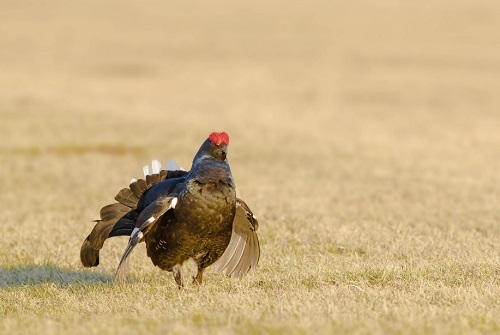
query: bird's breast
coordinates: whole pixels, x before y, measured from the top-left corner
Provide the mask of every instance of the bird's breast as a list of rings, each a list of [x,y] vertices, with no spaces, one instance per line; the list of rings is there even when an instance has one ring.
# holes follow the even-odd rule
[[[235,213],[236,197],[234,190],[225,186],[218,185],[211,183],[201,185],[197,185],[194,191],[187,191],[180,194],[178,203],[174,211],[175,216],[178,222],[187,227],[191,227],[195,230],[199,230],[216,231],[220,229],[227,229],[228,226],[231,226]]]

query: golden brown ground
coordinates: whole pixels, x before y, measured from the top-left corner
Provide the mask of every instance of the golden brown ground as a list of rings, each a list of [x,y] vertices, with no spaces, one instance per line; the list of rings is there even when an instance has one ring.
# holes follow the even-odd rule
[[[500,4],[496,1],[205,1],[27,1],[0,0],[0,199],[1,209],[0,266],[0,334],[110,334],[165,333],[370,334],[475,334],[500,332],[500,205]],[[239,193],[259,217],[262,252],[260,267],[239,282],[209,274],[203,286],[178,291],[170,274],[153,267],[141,247],[132,257],[130,285],[117,288],[110,283],[127,238],[117,238],[106,243],[98,269],[83,269],[79,262],[79,248],[99,211],[131,177],[141,177],[141,167],[154,158],[175,159],[187,169],[202,140],[213,130],[225,130],[232,136],[229,157]]]

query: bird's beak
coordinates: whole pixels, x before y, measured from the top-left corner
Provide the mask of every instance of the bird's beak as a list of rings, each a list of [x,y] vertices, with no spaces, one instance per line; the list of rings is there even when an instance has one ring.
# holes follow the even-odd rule
[[[220,148],[225,155],[227,155],[228,150],[228,146],[224,143],[223,142],[220,146]]]

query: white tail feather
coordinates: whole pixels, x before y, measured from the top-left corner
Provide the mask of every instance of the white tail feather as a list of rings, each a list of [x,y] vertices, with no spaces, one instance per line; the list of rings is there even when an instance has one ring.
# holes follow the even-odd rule
[[[144,167],[143,165],[143,169],[144,177],[148,176],[146,175],[151,175],[152,173],[152,169],[149,165],[145,165]]]
[[[158,160],[152,160],[151,167],[151,168],[153,174],[157,174],[160,173],[162,166],[161,162]]]
[[[145,178],[147,175],[158,174],[161,172],[162,168],[161,162],[158,160],[152,160],[151,165],[147,165],[143,166],[143,172]],[[171,171],[180,170],[185,171],[183,167],[179,167],[175,160],[168,160],[166,164],[165,169]],[[138,180],[136,178],[132,178],[130,183],[134,183]]]
[[[162,168],[161,162],[158,160],[152,160],[151,165],[147,165],[143,166],[143,173],[145,178],[148,175],[157,174],[161,172]],[[181,167],[179,167],[175,160],[168,160],[164,169],[172,171],[179,170],[185,170]],[[133,178],[131,182],[131,183],[136,181],[137,179]]]
[[[170,160],[168,161],[167,162],[165,168],[167,170],[173,171],[178,170],[180,169],[178,165],[175,160]]]

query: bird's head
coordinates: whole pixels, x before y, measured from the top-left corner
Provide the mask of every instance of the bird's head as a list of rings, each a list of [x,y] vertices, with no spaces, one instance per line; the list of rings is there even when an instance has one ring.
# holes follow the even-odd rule
[[[225,132],[213,132],[208,136],[208,141],[210,145],[208,149],[212,157],[218,160],[222,161],[226,159],[228,149],[229,141],[229,135]]]
[[[205,157],[209,157],[216,160],[221,161],[226,160],[227,152],[228,151],[229,137],[226,132],[212,132],[202,145],[199,150],[193,162],[197,161]]]

